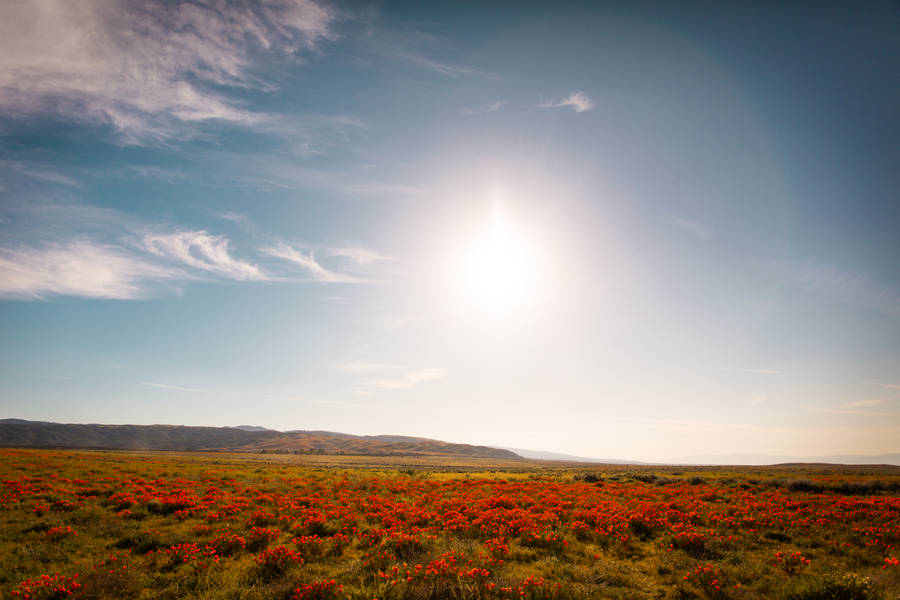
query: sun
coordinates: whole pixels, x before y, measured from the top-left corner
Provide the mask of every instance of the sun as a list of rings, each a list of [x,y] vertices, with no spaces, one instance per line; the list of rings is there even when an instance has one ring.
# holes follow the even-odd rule
[[[467,245],[462,267],[463,291],[469,302],[495,313],[502,313],[524,307],[530,303],[536,292],[537,261],[532,247],[522,232],[517,230],[502,213],[495,212],[489,223],[474,235]]]

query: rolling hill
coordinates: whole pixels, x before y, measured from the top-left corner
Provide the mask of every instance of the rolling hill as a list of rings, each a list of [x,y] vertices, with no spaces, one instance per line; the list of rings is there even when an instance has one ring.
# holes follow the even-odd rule
[[[249,426],[229,427],[204,427],[161,425],[64,424],[3,418],[0,422],[0,447],[40,447],[190,451],[287,452],[338,454],[413,456],[458,456],[503,459],[517,459],[521,457],[511,451],[483,446],[451,443],[432,439],[391,435],[364,436],[322,431],[290,431],[284,432]]]

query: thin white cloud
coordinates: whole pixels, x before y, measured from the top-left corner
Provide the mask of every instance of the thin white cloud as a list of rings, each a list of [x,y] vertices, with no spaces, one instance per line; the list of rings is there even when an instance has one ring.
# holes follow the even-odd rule
[[[254,249],[261,266],[254,260],[237,256],[228,237],[201,230],[166,230],[129,217],[118,211],[89,206],[30,203],[11,201],[6,204],[0,203],[0,221],[11,224],[0,243],[0,299],[41,300],[56,296],[76,296],[93,298],[134,299],[153,297],[163,289],[180,292],[180,284],[191,281],[229,280],[251,282],[323,282],[373,283],[377,280],[357,275],[361,271],[372,271],[374,265],[393,259],[368,248],[352,245],[322,246],[319,252],[336,267],[321,265],[312,252],[303,252],[286,244],[272,248]],[[246,221],[241,215],[228,213],[216,216],[240,223]],[[308,277],[296,277],[296,267],[301,267]]]
[[[594,106],[592,101],[583,91],[577,91],[572,93],[566,98],[561,99],[543,100],[538,103],[537,108],[558,108],[572,106],[577,113],[585,112],[591,110]]]
[[[673,224],[691,233],[700,239],[705,241],[710,239],[712,236],[712,230],[707,226],[696,221],[690,220],[675,216],[673,216],[672,219]]]
[[[339,115],[330,118],[330,122],[337,125],[349,126],[364,130],[368,129],[368,125],[361,119],[347,115]]]
[[[398,197],[396,196],[411,197],[422,196],[428,193],[421,188],[410,185],[398,183],[369,182],[350,185],[345,187],[350,192],[361,194],[382,197]]]
[[[766,403],[768,399],[766,395],[758,394],[750,398],[749,403],[751,407],[758,407]]]
[[[720,370],[726,371],[737,372],[749,373],[754,374],[779,374],[783,371],[772,369],[743,368],[731,367],[720,367]]]
[[[484,71],[461,65],[439,62],[421,55],[410,52],[396,52],[399,56],[432,71],[439,73],[448,77],[455,78],[461,76],[478,76],[490,79],[497,79],[497,75]]]
[[[310,399],[301,397],[275,394],[262,394],[261,397],[266,398],[294,402],[309,403],[327,405],[348,406],[362,408],[380,408],[376,405],[341,401],[326,400]]]
[[[169,390],[194,393],[214,393],[218,390],[180,386],[150,382],[140,382],[140,385],[159,388]]]
[[[324,246],[316,250],[301,250],[294,246],[280,241],[275,245],[261,248],[261,252],[266,255],[288,261],[303,270],[312,281],[331,283],[374,283],[373,279],[361,276],[356,273],[362,267],[370,267],[376,263],[395,260],[376,251],[360,246]],[[334,267],[323,265],[317,254],[335,265]]]
[[[326,283],[364,283],[368,280],[329,270],[321,265],[317,260],[313,252],[305,253],[287,244],[281,242],[276,245],[262,248],[261,253],[290,262],[304,270],[311,280]]]
[[[143,236],[143,245],[146,250],[156,255],[178,261],[193,268],[214,273],[231,279],[261,281],[270,279],[258,266],[235,258],[230,253],[230,240],[223,235],[211,235],[204,231],[180,231],[172,233],[148,233]]]
[[[461,111],[461,115],[470,116],[488,113],[497,111],[505,105],[505,102],[501,101],[496,101],[496,102],[485,104],[477,108],[465,108]]]
[[[784,433],[793,431],[789,429],[771,428],[749,424],[739,423],[721,423],[685,420],[663,419],[653,421],[652,424],[660,428],[678,431],[696,433],[726,432],[735,431],[762,432],[766,431],[771,432],[780,432]]]
[[[217,217],[240,225],[246,227],[250,227],[250,220],[246,215],[231,211],[218,213],[220,212],[213,213]]]
[[[359,265],[367,265],[379,262],[393,260],[392,258],[379,253],[370,249],[358,246],[341,246],[327,249],[328,253],[333,256],[345,258]]]
[[[812,293],[840,302],[878,312],[895,320],[900,320],[900,288],[893,285],[884,285],[873,281],[864,274],[845,271],[831,266],[809,261],[767,261],[753,264],[764,275],[782,285]]]
[[[334,369],[355,373],[364,373],[369,374],[402,369],[406,367],[402,365],[384,363],[362,362],[353,362],[351,363],[347,363],[335,365]]]
[[[140,3],[126,0],[46,0],[42,2],[0,2],[0,110],[10,115],[58,114],[66,118],[111,125],[130,143],[184,134],[184,125],[214,119],[249,125],[263,120],[263,116],[247,110],[225,90],[244,88],[273,89],[256,75],[261,54],[280,53],[289,58],[301,50],[314,48],[319,41],[334,38],[330,28],[337,15],[329,8],[310,0],[272,0],[265,2],[222,2],[146,0]]]
[[[900,417],[900,413],[891,413],[845,409],[839,409],[823,407],[810,407],[811,410],[818,412],[833,414],[841,414],[865,416],[884,417],[895,418]]]
[[[421,383],[436,380],[442,379],[446,377],[446,370],[442,368],[424,368],[411,371],[397,377],[371,380],[364,382],[365,385],[376,388],[397,390],[404,389],[410,389]]]
[[[875,398],[877,399],[862,400],[860,401],[850,402],[842,405],[842,408],[862,408],[866,407],[877,406],[885,403],[886,400],[883,398]]]
[[[34,247],[0,248],[0,297],[19,299],[43,299],[48,297],[65,295],[95,298],[122,299],[134,299],[147,296],[151,284],[185,277],[185,273],[170,267],[158,265],[121,248],[83,240],[77,240],[72,242]]]
[[[35,179],[72,186],[78,186],[79,182],[70,177],[59,172],[53,168],[43,164],[24,161],[18,161],[0,160],[0,170],[7,169]],[[0,105],[2,105],[2,98],[0,98]]]
[[[123,168],[121,172],[128,176],[135,176],[147,179],[153,179],[170,183],[183,180],[188,179],[188,175],[184,172],[178,169],[162,167],[155,165],[134,165]]]
[[[889,383],[881,382],[872,382],[866,381],[868,382],[863,382],[865,385],[881,387],[885,389],[892,390],[900,390],[900,384]]]

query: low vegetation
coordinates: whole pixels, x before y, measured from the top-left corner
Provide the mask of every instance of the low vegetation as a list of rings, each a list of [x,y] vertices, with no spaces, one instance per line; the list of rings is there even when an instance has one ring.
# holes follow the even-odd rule
[[[840,600],[893,600],[900,597],[900,504],[897,468],[693,468],[613,467],[589,469],[572,464],[514,463],[501,468],[474,460],[464,464],[442,461],[359,458],[309,456],[206,454],[146,454],[0,449],[0,593],[3,597],[112,599],[127,598],[422,600],[457,599],[618,598]]]

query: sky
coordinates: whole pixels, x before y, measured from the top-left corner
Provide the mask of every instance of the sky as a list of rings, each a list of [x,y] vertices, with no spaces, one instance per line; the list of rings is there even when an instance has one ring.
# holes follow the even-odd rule
[[[762,454],[803,456],[900,453],[900,7],[890,1],[859,3],[340,3],[306,0],[161,2],[33,0],[0,3],[0,417],[79,423],[158,423],[412,435],[459,442],[546,450],[591,457],[662,461],[700,455]]]

